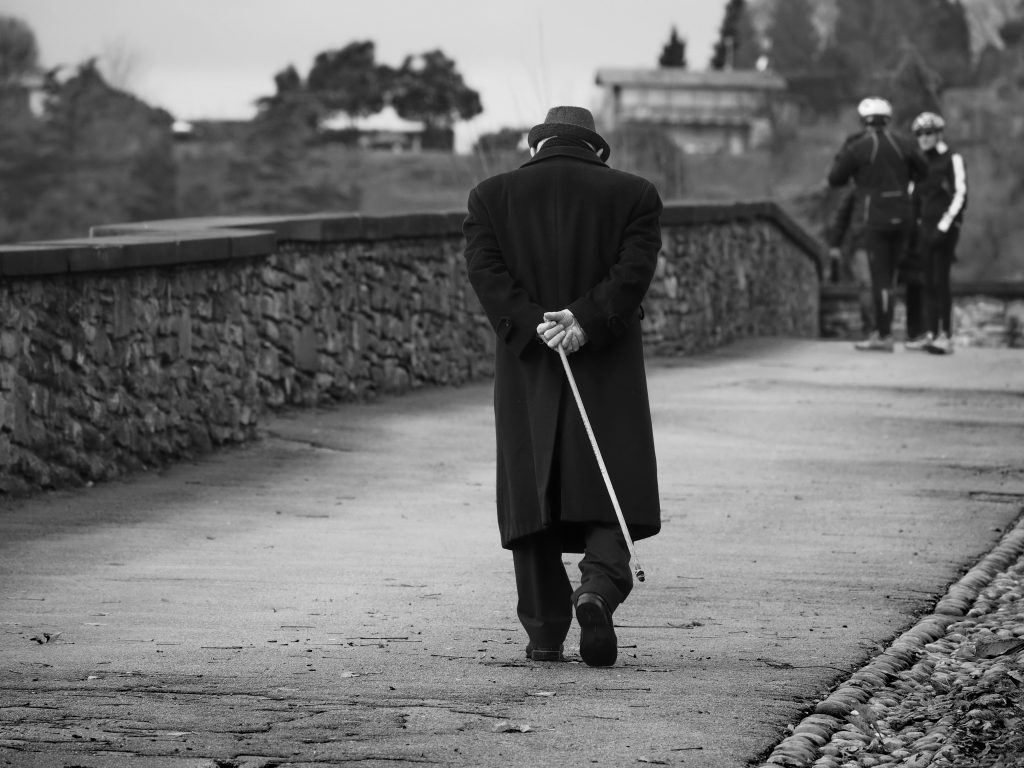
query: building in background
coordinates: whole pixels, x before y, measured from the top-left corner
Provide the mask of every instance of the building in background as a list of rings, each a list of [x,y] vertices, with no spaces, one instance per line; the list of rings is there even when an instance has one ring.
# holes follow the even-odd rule
[[[691,153],[725,152],[739,154],[770,143],[777,133],[795,125],[799,114],[796,102],[788,91],[786,81],[775,73],[756,70],[691,71],[681,68],[653,69],[601,69],[596,76],[596,82],[603,92],[597,118],[604,130],[615,131],[632,125],[659,126],[685,151]]]

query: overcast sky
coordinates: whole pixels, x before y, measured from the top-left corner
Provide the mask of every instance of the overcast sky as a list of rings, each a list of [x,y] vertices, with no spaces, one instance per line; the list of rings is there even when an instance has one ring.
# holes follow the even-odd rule
[[[674,25],[687,44],[690,69],[706,69],[724,10],[724,0],[287,0],[0,0],[0,13],[24,19],[37,35],[42,65],[76,64],[94,55],[114,64],[125,87],[151,104],[164,107],[179,119],[251,117],[255,98],[274,92],[273,75],[290,64],[306,75],[316,54],[367,38],[376,44],[377,61],[399,67],[405,56],[439,48],[455,62],[468,85],[480,93],[485,113],[458,129],[463,143],[483,133],[505,126],[529,126],[541,121],[549,105],[571,103],[596,108],[595,72],[600,68],[654,67]]]

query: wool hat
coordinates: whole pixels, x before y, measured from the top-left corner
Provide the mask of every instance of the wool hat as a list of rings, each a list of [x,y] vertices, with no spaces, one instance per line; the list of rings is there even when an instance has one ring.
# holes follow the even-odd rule
[[[533,148],[544,139],[556,136],[581,139],[593,145],[603,162],[610,156],[610,148],[607,142],[596,132],[595,123],[592,113],[584,108],[572,106],[558,106],[549,109],[544,122],[533,127],[528,134],[528,145]]]

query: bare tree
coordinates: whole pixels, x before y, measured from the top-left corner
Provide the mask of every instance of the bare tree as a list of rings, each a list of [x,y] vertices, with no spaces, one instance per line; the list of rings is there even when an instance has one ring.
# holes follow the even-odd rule
[[[133,48],[122,37],[106,42],[97,59],[98,65],[107,83],[118,90],[133,91],[138,74],[141,59],[137,50]]]

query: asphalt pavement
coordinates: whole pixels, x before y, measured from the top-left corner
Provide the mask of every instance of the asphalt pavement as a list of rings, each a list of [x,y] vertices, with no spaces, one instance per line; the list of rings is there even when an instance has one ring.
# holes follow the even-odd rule
[[[664,532],[637,545],[647,577],[616,614],[620,661],[610,669],[589,668],[578,660],[578,629],[567,638],[568,663],[533,663],[524,657],[526,638],[516,619],[511,556],[499,547],[494,510],[494,445],[490,382],[275,416],[258,442],[119,481],[6,502],[0,510],[0,765],[159,768],[423,764],[473,767],[675,765],[711,768],[757,765],[814,706],[933,609],[950,587],[1017,527],[1024,503],[1024,357],[1020,350],[962,349],[947,357],[910,352],[858,353],[846,342],[754,340],[692,357],[648,361],[663,508]]]

